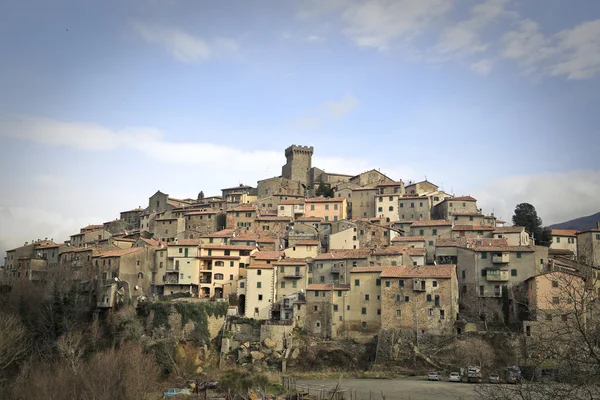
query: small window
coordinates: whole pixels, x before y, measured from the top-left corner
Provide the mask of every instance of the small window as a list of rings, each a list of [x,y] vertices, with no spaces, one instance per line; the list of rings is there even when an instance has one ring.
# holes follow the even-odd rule
[[[444,320],[445,318],[445,310],[440,310],[440,320]]]
[[[381,286],[381,279],[377,278],[376,281],[376,286]]]
[[[560,237],[557,237],[556,240],[557,243],[560,243]]]
[[[419,234],[421,235],[419,236],[424,236],[424,229],[420,229]]]
[[[429,241],[428,244],[429,246],[433,246],[434,242],[433,244],[433,241]]]
[[[555,304],[559,304],[560,300],[559,301],[559,297],[553,297],[552,299],[552,303]]]
[[[405,296],[404,299],[405,302],[409,302],[410,301],[410,297],[409,296]]]
[[[404,287],[404,280],[399,280],[399,287],[402,288]]]
[[[361,314],[365,315],[367,314],[367,310],[366,307],[363,307],[361,310]]]
[[[481,275],[482,277],[486,277],[487,275],[487,270],[483,269],[481,271]]]
[[[377,309],[377,315],[381,315],[381,309]]]
[[[552,286],[553,288],[557,288],[559,287],[558,282],[558,281],[553,280],[552,282]]]
[[[487,259],[487,252],[482,252],[481,255],[481,259]]]
[[[437,235],[437,229],[432,229],[432,233],[433,235]]]
[[[333,310],[334,312],[338,312],[338,305],[336,304],[333,305]]]
[[[367,323],[363,321],[362,324],[362,328],[365,329],[367,327]]]
[[[359,287],[360,285],[360,281],[359,279],[355,279],[355,287]]]
[[[369,295],[370,294],[365,294],[365,301],[369,301],[369,297],[370,299]]]
[[[285,283],[286,283],[285,281],[281,281],[280,287],[281,289],[285,289]]]
[[[526,326],[526,336],[530,337],[531,335],[531,326]]]
[[[398,309],[396,311],[396,316],[399,317],[401,316],[401,311],[402,310]]]
[[[261,282],[257,282],[257,286],[255,287],[259,288],[262,288],[262,283]]]
[[[391,281],[387,280],[386,279],[385,286],[389,288],[390,286],[390,282]]]
[[[437,287],[437,282],[435,279],[433,282],[432,280],[432,285],[433,287]]]
[[[318,306],[316,305],[312,307],[314,308],[313,309],[314,311],[318,311]]]
[[[516,277],[517,275],[517,269],[511,269],[511,275],[512,277]]]
[[[262,275],[262,271],[260,269],[258,270],[257,271],[257,275]]]
[[[427,294],[426,296],[426,300],[427,302],[431,302],[432,300],[432,296],[431,294]]]

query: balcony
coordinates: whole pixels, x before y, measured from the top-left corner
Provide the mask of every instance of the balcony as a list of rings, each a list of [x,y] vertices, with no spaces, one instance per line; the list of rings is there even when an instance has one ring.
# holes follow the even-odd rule
[[[213,281],[209,278],[203,278],[205,279],[200,279],[200,283],[203,284],[211,284],[212,282]]]
[[[415,279],[413,282],[413,290],[416,291],[425,291],[426,289],[426,282],[425,280],[421,280]]]
[[[174,284],[179,284],[179,274],[176,272],[167,272],[164,277],[164,283],[165,285]]]
[[[492,257],[492,262],[496,264],[504,264],[509,263],[510,259],[510,257],[509,253],[494,253]]]
[[[487,281],[508,281],[509,279],[509,271],[499,270],[487,270],[486,273],[486,277]]]
[[[343,266],[339,265],[333,265],[331,268],[331,273],[334,274],[341,274],[343,271]]]
[[[299,273],[287,273],[289,274],[284,274],[283,278],[286,279],[301,279],[302,277],[303,276]]]

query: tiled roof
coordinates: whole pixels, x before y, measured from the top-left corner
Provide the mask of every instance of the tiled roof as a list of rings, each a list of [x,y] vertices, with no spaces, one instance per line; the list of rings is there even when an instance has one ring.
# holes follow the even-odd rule
[[[253,205],[246,204],[242,204],[242,205],[235,207],[231,209],[227,210],[227,212],[254,212],[256,211],[256,207]]]
[[[463,245],[464,242],[458,239],[448,239],[438,238],[436,242],[436,247],[455,247]]]
[[[202,238],[229,238],[233,236],[234,234],[234,229],[223,229],[223,230],[208,234],[202,235]]]
[[[350,190],[355,191],[369,191],[374,190],[372,191],[377,191],[378,189],[374,187],[356,187],[358,188],[353,188]]]
[[[357,267],[351,268],[350,273],[368,273],[381,272],[382,268],[381,266],[367,266],[363,267]]]
[[[116,241],[129,242],[135,242],[138,240],[134,239],[121,237],[117,237],[113,236],[112,239]]]
[[[317,240],[303,239],[304,240],[299,240],[295,242],[295,245],[298,245],[303,246],[301,245],[310,246],[315,246],[320,244],[321,243]]]
[[[420,221],[414,221],[411,225],[411,227],[419,227],[438,226],[452,226],[452,222],[449,220],[422,220]]]
[[[272,221],[287,222],[291,222],[291,217],[272,215],[262,215],[256,218],[257,223],[258,222],[263,221]]]
[[[314,198],[306,198],[305,202],[308,203],[318,203],[337,202],[342,202],[345,200],[345,196],[344,198],[330,198],[316,197]]]
[[[496,228],[488,225],[480,225],[482,226],[476,225],[456,225],[453,227],[453,231],[493,231],[498,228]]]
[[[398,186],[403,185],[403,181],[400,181],[396,182],[388,182],[378,183],[377,186],[378,187]]]
[[[268,235],[258,234],[244,233],[230,239],[231,242],[236,241],[254,241],[258,243],[276,243],[277,239],[276,237]]]
[[[532,252],[536,251],[533,248],[525,246],[479,246],[472,248],[474,251],[483,252]]]
[[[131,254],[136,253],[143,250],[143,248],[135,247],[133,248],[115,250],[104,252],[100,254],[101,258],[115,257],[119,257]]]
[[[161,243],[162,242],[153,239],[141,238],[138,239],[151,246],[156,247],[160,245]]]
[[[396,266],[382,267],[381,278],[451,278],[456,268],[456,266],[452,264],[447,265],[425,266]]]
[[[47,241],[49,242],[44,242],[40,243],[37,245],[37,249],[41,249],[52,248],[60,247],[58,246],[60,245],[53,242]]]
[[[200,211],[191,211],[184,214],[184,215],[188,216],[199,215],[213,214],[217,214],[217,212],[216,211],[206,210],[202,210]]]
[[[426,252],[426,249],[424,248],[408,248],[404,251],[410,256],[425,256]]]
[[[350,290],[350,285],[348,284],[332,284],[334,283],[324,284],[318,283],[316,284],[309,284],[306,289],[308,291],[346,291]]]
[[[552,235],[555,236],[570,236],[575,237],[578,231],[577,230],[561,229],[552,229]]]
[[[293,199],[281,200],[279,204],[282,205],[301,205],[305,204],[305,199],[303,198],[299,198],[297,199]]]
[[[420,199],[428,199],[428,196],[416,196],[406,195],[401,197],[400,196],[400,200]]]
[[[304,217],[296,218],[295,221],[298,222],[321,222],[323,221],[322,218],[318,217],[302,216]]]
[[[526,228],[519,226],[511,226],[507,227],[496,227],[493,233],[519,233],[523,232]]]
[[[169,241],[168,246],[198,246],[202,244],[202,241],[199,239],[181,239],[176,242],[170,242]]]
[[[158,218],[157,217],[156,222],[163,221],[170,221],[177,220],[177,218]]]
[[[314,260],[326,260],[345,259],[366,258],[370,255],[370,250],[353,249],[349,249],[345,250],[330,250],[330,252],[317,255]]]
[[[398,236],[394,238],[393,237],[392,242],[425,242],[425,238],[421,236]]]
[[[305,265],[312,261],[312,258],[287,258],[273,263],[273,265],[281,265],[285,266],[292,265]]]
[[[279,260],[283,253],[280,251],[258,251],[252,255],[252,258],[256,260]]]
[[[485,246],[505,247],[508,246],[508,242],[506,238],[463,238],[460,242],[463,247],[470,248]]]
[[[450,212],[450,215],[455,216],[477,216],[484,217],[484,215],[482,213],[474,211],[471,212],[467,211],[458,211],[456,212]]]
[[[444,200],[451,201],[477,201],[476,199],[471,196],[459,196],[457,197],[453,197],[447,198]]]
[[[506,223],[506,221],[504,221],[498,218],[496,218],[496,223]]]
[[[201,247],[204,249],[219,250],[219,249],[226,250],[238,250],[240,251],[253,250],[257,249],[256,246],[238,245],[234,245],[228,244],[230,245],[207,244],[204,244]]]
[[[389,246],[383,249],[375,250],[372,255],[401,255],[406,252],[406,247],[402,246]]]
[[[238,260],[241,258],[238,256],[218,256],[210,255],[212,256],[205,255],[201,255],[203,256],[198,257],[204,260]]]
[[[237,189],[244,189],[253,188],[250,186],[241,184],[238,186],[232,187],[221,189],[221,191],[225,191]]]

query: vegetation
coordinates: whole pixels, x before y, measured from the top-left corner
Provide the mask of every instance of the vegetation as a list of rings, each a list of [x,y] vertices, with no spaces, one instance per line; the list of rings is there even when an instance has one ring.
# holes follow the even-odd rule
[[[333,188],[330,187],[330,185],[325,183],[322,176],[320,176],[319,179],[319,184],[315,193],[316,196],[322,196],[328,198],[332,197],[334,196],[334,192]]]
[[[543,226],[542,218],[538,217],[537,212],[534,206],[528,203],[521,203],[516,206],[512,220],[513,224],[519,226],[523,226],[529,233],[533,234],[535,240],[535,244],[549,247],[552,241],[552,229]]]

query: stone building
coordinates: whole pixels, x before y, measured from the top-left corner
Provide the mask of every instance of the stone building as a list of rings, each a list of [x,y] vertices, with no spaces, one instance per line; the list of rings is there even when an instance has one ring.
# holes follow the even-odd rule
[[[335,221],[342,220],[347,218],[347,202],[345,198],[332,198],[317,197],[313,198],[307,198],[305,201],[305,216],[310,217],[317,217],[322,219],[325,221]]]
[[[352,189],[351,193],[352,203],[352,214],[353,218],[375,218],[375,197],[378,193],[378,189],[374,187],[358,187]]]
[[[282,259],[282,252],[269,252],[261,251],[253,254],[251,258],[251,263],[247,270],[246,283],[246,294],[244,299],[240,299],[240,303],[243,300],[245,304],[245,316],[251,318],[264,320],[271,319],[271,314],[272,306],[276,301],[278,288],[276,287],[278,277],[275,263]]]
[[[221,189],[222,194],[222,198],[226,203],[239,204],[243,204],[252,201],[245,201],[243,200],[249,196],[256,196],[257,190],[249,185],[239,184],[238,186],[227,188]]]
[[[285,149],[286,163],[282,168],[282,177],[288,180],[297,182],[304,186],[302,188],[309,188],[311,184],[309,177],[309,173],[312,167],[312,156],[314,150],[312,146],[301,146],[293,145]]]
[[[481,212],[467,212],[457,211],[452,213],[451,217],[455,225],[477,225],[481,226],[484,225],[485,217]]]
[[[310,258],[292,258],[286,256],[284,259],[271,263],[277,270],[277,281],[276,285],[278,289],[276,295],[276,301],[279,302],[284,298],[291,295],[305,291],[308,285],[308,266],[311,260]]]
[[[360,186],[375,186],[378,184],[389,182],[393,182],[395,181],[384,174],[377,170],[373,169],[349,178],[349,182],[357,184]]]
[[[577,253],[580,260],[585,263],[593,267],[600,267],[600,222],[599,227],[595,229],[591,229],[586,231],[578,232],[576,237],[577,245]]]
[[[297,199],[281,200],[277,208],[277,216],[294,217],[299,217],[304,215],[305,209],[305,198],[299,198]]]
[[[95,230],[87,230],[84,228],[82,228],[80,233],[70,236],[70,242],[71,246],[76,247],[82,247],[85,245],[90,245],[95,243],[106,239],[112,236],[108,231],[104,230],[101,225],[100,228]]]
[[[411,236],[422,237],[425,239],[426,258],[427,263],[433,263],[435,256],[435,251],[436,241],[439,239],[450,239],[452,236],[452,222],[448,220],[431,220],[427,221],[414,221],[410,228]]]
[[[550,246],[550,254],[558,255],[577,256],[577,230],[559,229],[552,229],[552,242]]]
[[[312,278],[308,283],[348,283],[351,268],[368,266],[370,250],[330,250],[330,252],[319,254],[315,257],[311,266]]]
[[[182,217],[178,217],[180,218],[166,216],[164,217],[156,218],[155,223],[155,229],[153,233],[153,237],[163,242],[172,242],[177,238],[179,233],[186,231],[186,220]]]
[[[358,230],[357,235],[359,244],[358,249],[380,249],[390,244],[390,230],[388,226],[384,225],[383,221],[377,218],[370,219],[364,218],[359,218],[352,221],[356,224]]]
[[[254,205],[242,205],[226,211],[226,227],[230,229],[246,230],[248,231],[253,230],[256,226],[256,220],[258,213]]]
[[[145,211],[140,207],[139,208],[121,212],[120,215],[120,220],[121,220],[128,224],[128,229],[133,229],[139,227],[141,214]]]
[[[364,267],[358,267],[350,269],[350,291],[342,295],[342,305],[346,305],[339,312],[339,321],[343,321],[342,328],[349,334],[354,334],[358,333],[371,336],[376,335],[381,326],[381,281],[380,279],[381,267],[368,266]],[[334,306],[334,315],[336,311]]]
[[[409,184],[405,186],[405,192],[407,196],[419,196],[430,193],[438,191],[438,186],[426,180],[414,183],[409,181]]]
[[[218,231],[219,225],[218,211],[212,210],[205,210],[203,211],[197,211],[189,212],[184,214],[185,224],[185,230],[194,232],[198,235],[202,235]]]
[[[398,198],[398,221],[410,221],[431,220],[431,209],[429,197],[425,196],[406,195]]]
[[[292,219],[291,217],[272,215],[263,215],[255,218],[255,231],[261,233],[265,233],[273,235],[280,237],[284,236],[287,232]]]
[[[416,249],[411,249],[401,246],[390,246],[383,249],[373,251],[370,256],[370,264],[374,264],[376,266],[390,266],[413,265],[413,261],[409,254],[409,250],[414,250]],[[421,247],[420,252],[424,257],[425,251]],[[424,265],[424,262],[416,264],[419,265]]]
[[[304,328],[309,335],[324,338],[337,338],[343,331],[343,315],[340,321],[340,315],[346,306],[344,302],[350,289],[350,285],[344,284],[318,284],[308,284],[306,291],[306,312],[304,324]]]
[[[493,233],[496,228],[492,226],[486,225],[479,226],[471,225],[457,225],[455,224],[452,229],[452,239],[465,237],[466,238],[493,238]]]
[[[412,332],[418,335],[425,334],[453,334],[458,311],[458,286],[455,265],[439,265],[437,266],[411,266],[383,267],[380,275],[381,289],[381,328]]]
[[[498,239],[506,239],[509,246],[526,246],[530,245],[531,241],[529,235],[526,231],[524,227],[518,226],[512,226],[508,227],[498,227],[493,230],[493,238]]]
[[[440,219],[444,219],[449,218],[456,213],[480,213],[479,209],[477,208],[476,199],[470,196],[460,196],[458,197],[449,197],[445,199],[435,206],[433,214],[435,218]]]
[[[259,180],[257,184],[257,195],[259,199],[267,197],[274,194],[282,194],[300,196],[306,196],[306,190],[300,181],[296,181],[282,177],[274,177],[266,179]]]

